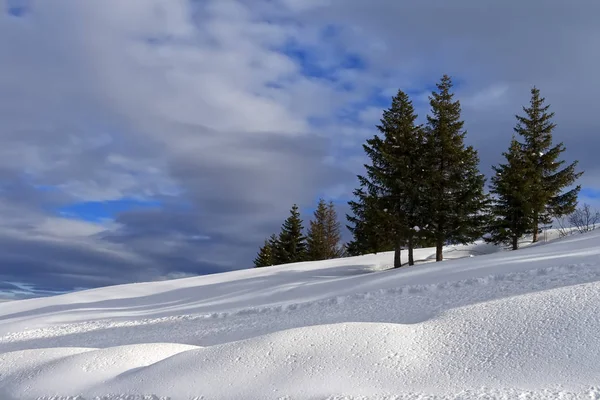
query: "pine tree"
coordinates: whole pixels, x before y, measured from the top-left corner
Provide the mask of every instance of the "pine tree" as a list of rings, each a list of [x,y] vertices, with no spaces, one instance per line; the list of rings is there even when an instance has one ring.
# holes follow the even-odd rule
[[[461,119],[461,106],[458,100],[453,100],[454,95],[451,91],[453,86],[450,78],[445,74],[437,86],[437,92],[433,92],[430,97],[431,114],[427,116],[427,126],[425,131],[426,141],[423,157],[426,162],[427,179],[424,181],[427,187],[426,208],[431,220],[426,227],[426,234],[436,241],[436,261],[443,261],[442,247],[448,242],[468,244],[483,235],[485,220],[485,209],[488,197],[484,194],[485,177],[478,170],[479,157],[473,146],[465,146],[464,141],[467,132],[463,130],[464,123]]]
[[[307,252],[308,260],[315,261],[320,260],[324,260],[329,258],[328,250],[326,240],[325,223],[327,210],[327,206],[324,200],[320,199],[314,214],[314,219],[310,221],[309,229],[307,235]]]
[[[331,200],[327,206],[325,221],[325,234],[328,252],[326,257],[329,259],[338,258],[343,255],[343,248],[340,244],[341,240],[341,223],[339,222],[334,203]]]
[[[418,241],[417,234],[419,227],[425,220],[425,211],[423,207],[423,199],[425,192],[424,181],[426,177],[422,154],[424,147],[424,134],[422,126],[416,124],[417,116],[408,95],[399,90],[390,109],[384,111],[381,123],[377,128],[385,137],[383,149],[384,156],[391,169],[385,175],[384,184],[389,191],[386,197],[388,203],[384,211],[390,212],[396,239],[396,246],[398,262],[400,245],[405,244],[408,249],[408,265],[414,265],[413,250]]]
[[[280,244],[278,236],[275,234],[273,234],[269,237],[268,242],[271,248],[273,255],[273,262],[275,262],[277,252],[279,251]]]
[[[266,239],[263,246],[260,249],[256,258],[254,262],[255,267],[263,267],[272,266],[274,259],[273,248],[271,242],[267,239]]]
[[[356,199],[348,202],[353,214],[345,214],[349,223],[347,227],[353,236],[353,240],[346,244],[346,253],[350,256],[356,256],[365,254],[376,253],[393,250],[394,246],[393,239],[387,233],[388,229],[385,226],[386,220],[383,218],[384,214],[378,210],[382,208],[377,205],[377,197],[375,193],[366,191],[363,187],[355,189],[353,193]],[[359,177],[359,181],[365,178]]]
[[[510,244],[513,250],[518,250],[518,239],[524,235],[532,232],[532,218],[530,184],[523,178],[530,174],[527,161],[523,157],[521,146],[513,136],[509,151],[504,153],[507,163],[492,167],[496,174],[491,179],[491,192],[495,197],[491,208],[490,235],[485,241],[497,244]]]
[[[278,244],[275,253],[275,264],[284,264],[298,262],[306,260],[306,239],[303,233],[302,219],[301,219],[298,207],[295,203],[290,211],[291,215],[287,218],[282,227],[278,240]]]
[[[560,154],[566,150],[562,143],[552,146],[552,134],[556,126],[552,121],[555,112],[549,112],[550,105],[544,105],[545,99],[541,97],[539,89],[534,86],[531,90],[530,107],[523,107],[526,116],[516,116],[517,122],[515,130],[524,140],[522,147],[525,158],[529,164],[529,173],[526,177],[531,191],[532,226],[534,243],[538,240],[538,229],[540,223],[550,223],[553,217],[560,217],[571,213],[576,209],[578,192],[582,189],[579,185],[563,193],[563,189],[572,185],[583,173],[575,173],[576,161],[559,171],[559,169],[566,161],[557,161]]]
[[[307,251],[308,259],[312,261],[338,258],[341,254],[339,242],[341,238],[340,226],[334,204],[331,201],[328,205],[323,199],[320,199],[317,208],[314,213],[314,218],[311,222],[307,236]]]
[[[409,265],[414,263],[412,252],[415,242],[415,227],[422,221],[423,211],[421,206],[424,189],[423,181],[424,171],[421,152],[423,145],[423,137],[422,128],[415,123],[417,116],[409,98],[403,91],[399,91],[393,99],[391,107],[384,111],[381,122],[377,127],[382,136],[375,135],[362,146],[371,161],[371,165],[365,165],[366,176],[358,176],[361,188],[355,191],[358,201],[349,203],[355,215],[348,220],[355,225],[351,229],[355,237],[355,243],[349,243],[350,251],[357,251],[360,247],[367,248],[386,246],[391,242],[395,251],[394,260],[394,267],[401,267],[400,253],[402,246],[409,245]]]

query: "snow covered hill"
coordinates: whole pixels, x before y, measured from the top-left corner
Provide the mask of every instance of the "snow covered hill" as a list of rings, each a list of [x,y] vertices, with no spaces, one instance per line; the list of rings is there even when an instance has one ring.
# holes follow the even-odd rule
[[[391,271],[392,254],[388,253],[321,262],[295,264],[170,281],[115,286],[47,298],[0,303],[0,399],[271,399],[550,399],[600,399],[600,231],[533,245],[513,253],[483,243],[445,248],[448,262],[430,263],[433,249],[417,250],[418,265]]]

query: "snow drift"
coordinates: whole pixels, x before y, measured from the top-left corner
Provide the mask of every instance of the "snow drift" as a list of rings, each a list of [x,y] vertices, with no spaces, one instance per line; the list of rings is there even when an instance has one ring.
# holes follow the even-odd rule
[[[600,279],[600,231],[539,244],[511,253],[483,243],[445,248],[446,256],[458,259],[437,263],[422,262],[400,270],[387,270],[393,256],[388,253],[321,262],[256,269],[172,281],[115,286],[53,297],[0,304],[0,398],[5,399],[259,399],[345,399],[379,398],[400,399],[549,398],[574,399],[600,397]],[[428,260],[434,249],[417,250],[416,259]]]

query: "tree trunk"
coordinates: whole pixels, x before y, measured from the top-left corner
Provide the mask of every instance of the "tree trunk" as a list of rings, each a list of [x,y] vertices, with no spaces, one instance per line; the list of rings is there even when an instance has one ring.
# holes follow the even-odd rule
[[[518,238],[517,236],[513,236],[512,239],[512,250],[517,250],[518,248]]]
[[[394,268],[400,268],[401,266],[401,245],[400,241],[397,241],[396,244],[394,256]]]
[[[438,238],[436,244],[436,262],[443,261],[443,239]]]
[[[538,225],[539,221],[538,220],[538,213],[534,211],[533,220],[534,227],[533,232],[533,243],[537,242],[538,240]]]
[[[414,248],[413,242],[413,238],[411,234],[408,239],[408,265],[410,266],[414,265],[413,246]]]

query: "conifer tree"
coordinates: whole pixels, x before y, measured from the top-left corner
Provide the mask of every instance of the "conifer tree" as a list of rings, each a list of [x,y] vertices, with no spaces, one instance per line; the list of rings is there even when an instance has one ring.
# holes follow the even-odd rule
[[[369,248],[381,244],[386,245],[391,241],[395,249],[394,264],[396,268],[401,266],[400,252],[403,245],[409,245],[409,264],[413,264],[412,250],[415,244],[415,228],[422,218],[421,198],[424,192],[423,178],[424,174],[421,151],[423,146],[423,137],[422,128],[415,123],[417,117],[409,97],[403,91],[399,91],[393,99],[391,107],[383,113],[381,124],[377,126],[381,136],[375,135],[362,146],[372,163],[366,166],[366,176],[358,176],[361,188],[354,192],[359,201],[349,203],[355,215],[350,221],[355,224],[351,229],[355,236],[355,243],[351,243],[351,250],[361,246]],[[356,234],[366,236],[362,238]],[[387,240],[381,236],[387,236]]]
[[[280,250],[279,251],[280,245],[279,238],[276,234],[272,234],[269,238],[268,241],[272,254],[272,265],[277,265],[276,260],[277,262],[277,255]]]
[[[303,233],[303,222],[300,216],[298,207],[295,203],[290,211],[290,215],[283,224],[279,236],[275,253],[275,264],[284,264],[298,262],[306,260],[306,239]]]
[[[555,112],[549,112],[550,105],[545,105],[545,99],[541,97],[539,89],[534,86],[531,90],[530,107],[523,107],[526,116],[516,116],[517,120],[515,131],[523,138],[522,149],[525,158],[529,164],[529,173],[525,178],[528,182],[531,193],[532,225],[534,243],[538,240],[538,229],[540,223],[550,223],[553,217],[560,217],[571,213],[576,209],[578,192],[582,189],[579,185],[565,192],[562,191],[573,184],[581,176],[582,172],[575,172],[577,160],[563,169],[559,169],[566,161],[557,161],[560,154],[566,150],[563,142],[553,146],[552,141],[552,134],[556,126],[552,121]]]
[[[393,225],[392,229],[396,237],[397,255],[399,259],[399,246],[404,243],[408,249],[408,265],[414,265],[413,249],[417,243],[417,234],[419,227],[425,220],[425,212],[423,199],[425,192],[424,182],[426,178],[422,152],[424,148],[424,128],[416,123],[417,117],[412,103],[406,93],[398,91],[390,109],[384,111],[381,123],[377,128],[385,137],[383,149],[384,156],[391,169],[385,176],[385,181],[384,185],[388,187],[389,191],[386,197],[387,205],[384,211],[390,214]]]
[[[388,229],[385,226],[386,220],[382,218],[384,214],[378,210],[383,208],[377,205],[377,196],[374,192],[369,193],[362,186],[353,192],[356,199],[348,202],[353,214],[345,214],[349,223],[347,227],[353,236],[353,240],[346,244],[346,253],[350,256],[355,256],[372,253],[376,253],[393,250],[394,246],[393,238],[387,233]],[[365,178],[359,177],[359,181]]]
[[[272,244],[270,243],[269,239],[266,239],[263,246],[260,249],[257,256],[254,261],[255,267],[264,267],[273,265],[274,257]]]
[[[324,260],[329,258],[328,250],[326,240],[325,223],[327,210],[327,206],[324,200],[320,199],[314,214],[314,219],[310,221],[309,229],[307,235],[307,254],[308,260],[315,261],[320,260]]]
[[[451,78],[445,74],[437,85],[437,91],[432,92],[430,99],[431,114],[427,116],[427,126],[425,132],[425,149],[423,156],[425,160],[427,176],[425,183],[427,187],[426,207],[430,220],[425,232],[436,241],[436,261],[443,261],[442,247],[448,242],[468,244],[483,235],[485,220],[485,209],[488,197],[483,192],[485,179],[478,169],[479,157],[473,146],[465,146],[464,141],[467,132],[463,130],[464,123],[461,119],[461,107],[459,101],[453,99]]]
[[[341,241],[341,224],[338,218],[338,215],[334,204],[331,200],[327,206],[325,221],[325,234],[328,252],[327,257],[330,259],[341,257],[343,253],[343,248],[340,243]]]
[[[320,199],[317,208],[314,213],[314,219],[310,221],[310,225],[307,237],[307,255],[309,260],[322,260],[335,258],[341,256],[339,243],[341,238],[340,225],[337,219],[337,215],[334,204],[331,201],[328,205],[323,199]]]
[[[497,244],[510,244],[513,250],[518,250],[518,239],[524,235],[532,232],[532,218],[530,184],[523,178],[529,175],[527,160],[524,159],[521,146],[513,136],[509,151],[504,153],[507,163],[492,167],[496,174],[491,179],[491,193],[495,196],[491,210],[490,235],[485,241]]]

